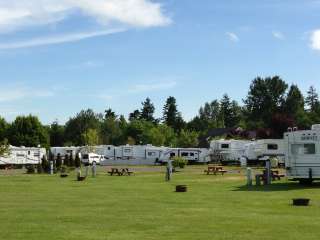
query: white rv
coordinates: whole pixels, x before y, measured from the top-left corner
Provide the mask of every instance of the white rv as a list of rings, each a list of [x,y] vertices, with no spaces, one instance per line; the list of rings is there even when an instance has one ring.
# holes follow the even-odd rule
[[[188,161],[189,163],[194,162],[208,162],[210,161],[208,149],[198,148],[169,148],[165,150],[167,151],[163,151],[160,157],[160,159],[159,161],[164,163],[176,156],[181,157],[182,157]]]
[[[276,157],[279,161],[279,163],[284,163],[284,158],[285,154],[284,149],[284,140],[282,139],[263,139],[255,141],[254,141],[244,145],[245,148],[244,155],[248,162],[255,163],[263,162],[271,157]]]
[[[116,157],[116,147],[112,145],[99,145],[101,146],[96,146],[95,149],[95,153],[101,155],[103,155],[105,159],[113,159],[113,161]]]
[[[286,153],[285,162],[287,177],[292,180],[298,180],[302,183],[311,183],[315,179],[320,179],[320,124],[312,126],[311,130],[303,130],[299,131],[295,129],[289,129],[289,131],[284,134],[285,150]]]
[[[245,149],[245,145],[249,143],[250,143],[250,141],[242,140],[226,140],[223,139],[219,140],[215,140],[211,141],[210,146],[211,158],[213,161],[230,162],[240,162],[241,157],[245,156],[244,155]]]
[[[45,148],[27,147],[20,147],[10,146],[9,148],[9,152],[8,156],[0,157],[0,165],[28,165],[30,164],[35,165],[41,163],[41,159],[46,155],[46,150]]]
[[[104,160],[104,156],[102,155],[97,154],[93,153],[84,153],[86,154],[81,154],[81,162],[85,164],[88,164],[92,165],[94,163],[99,164]]]
[[[59,154],[63,160],[66,155],[72,156],[72,158],[75,158],[78,153],[80,152],[81,148],[82,147],[78,147],[72,146],[70,147],[51,147],[50,149],[51,155],[52,153],[55,159],[56,159]]]

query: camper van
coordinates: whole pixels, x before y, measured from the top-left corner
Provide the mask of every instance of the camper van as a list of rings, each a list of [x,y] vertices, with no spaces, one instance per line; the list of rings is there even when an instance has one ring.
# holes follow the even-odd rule
[[[240,162],[240,159],[244,156],[245,146],[246,144],[250,143],[250,141],[242,140],[226,140],[223,139],[219,140],[215,140],[211,141],[210,145],[211,159],[213,161],[218,161],[223,163],[234,162]]]
[[[253,163],[258,164],[273,157],[277,158],[279,160],[279,164],[284,164],[284,158],[285,154],[284,149],[284,140],[282,139],[262,139],[245,144],[244,148],[245,146],[244,156],[247,160],[248,163]]]
[[[303,183],[310,183],[316,179],[320,179],[320,124],[312,126],[311,130],[306,130],[298,131],[296,128],[290,129],[284,135],[284,147],[286,155],[285,162],[287,177],[292,180],[297,180]]]

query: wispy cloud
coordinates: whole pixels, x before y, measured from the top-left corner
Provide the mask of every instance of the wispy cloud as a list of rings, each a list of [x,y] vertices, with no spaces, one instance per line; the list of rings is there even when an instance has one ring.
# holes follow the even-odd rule
[[[239,42],[240,40],[237,34],[233,32],[226,32],[226,34],[230,41],[235,42]]]
[[[11,86],[6,86],[0,89],[0,103],[3,102],[9,102],[21,100],[28,98],[37,98],[52,97],[56,94],[54,93],[56,92],[44,89],[36,89],[27,87]]]
[[[125,29],[112,29],[110,30],[99,31],[89,32],[85,32],[75,33],[57,36],[53,36],[42,38],[37,38],[23,41],[6,43],[0,43],[0,49],[4,50],[5,49],[13,49],[26,48],[39,46],[57,44],[65,43],[69,42],[73,42],[81,40],[95,37],[108,35],[125,31]]]
[[[312,32],[310,38],[310,47],[315,50],[318,50],[319,52],[320,48],[320,29],[318,29],[313,31]]]
[[[24,1],[18,0],[2,1],[0,3],[0,30],[14,30],[31,26],[44,25],[61,21],[76,14],[81,14],[82,16],[94,19],[99,25],[109,26],[113,23],[136,27],[146,27],[163,26],[171,23],[171,19],[164,15],[161,4],[155,2],[150,0],[89,0],[32,0]]]
[[[282,40],[286,39],[285,38],[284,34],[282,32],[274,30],[273,32],[272,30],[272,36],[277,39]]]
[[[137,84],[130,86],[129,87],[125,89],[121,89],[113,90],[113,94],[107,93],[98,94],[98,98],[105,100],[111,100],[115,98],[125,96],[129,94],[136,94],[148,92],[151,93],[153,92],[166,90],[175,88],[177,86],[177,82],[175,81],[166,81],[164,82],[156,82],[141,84]]]

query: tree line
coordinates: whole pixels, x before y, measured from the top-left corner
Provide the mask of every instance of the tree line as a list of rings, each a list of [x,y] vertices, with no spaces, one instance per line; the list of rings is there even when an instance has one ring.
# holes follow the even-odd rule
[[[315,88],[311,86],[305,96],[295,84],[289,85],[278,76],[264,78],[258,77],[251,82],[247,95],[241,105],[226,94],[220,99],[216,99],[201,106],[197,115],[189,121],[184,120],[178,108],[176,100],[173,96],[168,97],[162,109],[162,118],[158,119],[154,117],[155,107],[149,97],[141,103],[141,108],[133,111],[127,118],[122,115],[118,115],[110,108],[101,113],[97,113],[90,109],[80,111],[76,116],[72,117],[63,125],[56,121],[49,125],[43,125],[37,116],[19,116],[11,123],[0,117],[0,142],[10,142],[11,145],[33,147],[40,145],[44,147],[57,146],[75,146],[106,144],[114,145],[131,144],[151,144],[158,146],[198,147],[200,138],[206,136],[209,130],[217,128],[234,128],[239,127],[243,129],[256,131],[258,138],[281,138],[288,127],[296,126],[305,130],[315,123],[320,123],[320,104],[318,94]],[[202,142],[200,147],[206,147]]]

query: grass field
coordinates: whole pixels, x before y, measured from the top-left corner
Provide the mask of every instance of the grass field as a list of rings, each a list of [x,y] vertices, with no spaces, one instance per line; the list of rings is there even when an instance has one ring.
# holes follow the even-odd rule
[[[141,171],[130,177],[107,176],[104,168],[99,168],[99,175],[95,178],[90,178],[83,182],[77,182],[74,175],[64,179],[56,175],[52,176],[44,175],[9,174],[0,173],[0,240],[75,239],[97,240],[156,239],[181,239],[185,240],[208,239],[318,239],[320,235],[320,191],[319,184],[305,189],[296,183],[289,183],[284,180],[267,187],[266,186],[246,188],[243,174],[235,173],[222,176],[208,176],[203,174],[203,166],[193,166],[175,174],[172,181],[168,183],[164,181],[164,171],[159,171],[160,166],[150,171]],[[310,207],[291,207],[291,199],[296,197],[307,197],[312,199]],[[176,184],[188,184],[188,193],[175,193],[174,189]]]

